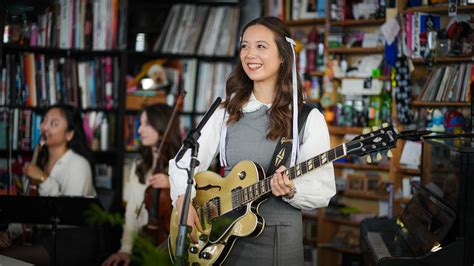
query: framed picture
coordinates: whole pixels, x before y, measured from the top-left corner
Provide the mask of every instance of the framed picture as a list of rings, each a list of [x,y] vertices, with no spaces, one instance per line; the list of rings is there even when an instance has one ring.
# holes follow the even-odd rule
[[[365,184],[366,178],[365,176],[350,174],[351,175],[347,175],[346,187],[346,191],[361,192],[365,190]]]
[[[313,19],[318,17],[318,9],[317,11],[318,5],[318,0],[300,0],[300,12],[299,19]]]
[[[378,190],[381,183],[380,176],[367,176],[366,179],[366,191],[375,192]]]

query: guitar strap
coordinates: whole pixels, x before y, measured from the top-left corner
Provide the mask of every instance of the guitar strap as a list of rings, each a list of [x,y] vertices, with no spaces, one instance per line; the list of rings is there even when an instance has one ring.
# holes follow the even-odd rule
[[[271,176],[280,165],[285,165],[292,151],[292,140],[282,137],[278,142],[275,149],[274,153],[270,162],[271,162],[266,172],[267,176]],[[304,126],[306,122],[308,116],[311,111],[314,107],[308,104],[304,103],[300,112],[298,115],[298,132],[300,133]]]

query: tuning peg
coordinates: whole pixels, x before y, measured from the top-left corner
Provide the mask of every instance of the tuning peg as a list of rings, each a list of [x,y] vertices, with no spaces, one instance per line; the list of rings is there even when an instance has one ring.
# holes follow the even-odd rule
[[[363,127],[363,132],[361,133],[366,134],[371,132],[371,128],[369,127],[365,127],[364,129]]]
[[[385,128],[389,127],[389,124],[385,122],[383,124],[382,122],[382,127]]]
[[[382,160],[382,155],[380,152],[376,154],[376,160],[378,161]]]
[[[372,159],[370,155],[366,157],[368,158],[366,159],[367,161],[367,163],[372,163]]]
[[[389,151],[388,149],[387,154],[388,159],[389,158],[393,158],[393,155],[390,149]]]
[[[377,126],[373,126],[372,129],[372,131],[376,131],[380,128]]]

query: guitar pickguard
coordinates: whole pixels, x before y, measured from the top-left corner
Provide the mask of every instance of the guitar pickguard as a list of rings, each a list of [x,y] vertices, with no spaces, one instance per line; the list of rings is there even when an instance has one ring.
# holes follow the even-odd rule
[[[214,243],[215,243],[221,239],[223,235],[225,235],[232,227],[238,220],[240,217],[244,216],[247,211],[246,205],[242,207],[234,210],[223,215],[215,219],[211,222],[212,226],[212,230],[210,235],[209,236],[209,242]]]

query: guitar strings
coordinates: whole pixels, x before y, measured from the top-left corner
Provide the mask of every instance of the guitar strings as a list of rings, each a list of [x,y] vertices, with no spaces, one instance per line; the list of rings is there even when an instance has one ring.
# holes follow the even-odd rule
[[[250,186],[241,189],[235,192],[231,192],[231,196],[227,196],[219,199],[226,201],[230,199],[232,203],[237,202],[236,206],[232,206],[232,209],[226,212],[222,212],[220,216],[241,207],[246,204],[254,200],[240,200],[244,198],[244,190],[248,189],[248,188],[257,184],[260,186],[260,183],[270,188],[262,193],[258,193],[259,197],[271,192],[271,187],[269,183],[273,177],[273,175],[265,178]],[[297,165],[300,165],[323,155],[331,151],[335,152],[339,148],[343,148],[343,145],[350,146],[363,141],[369,141],[379,136],[378,132],[383,129],[366,134],[365,135],[370,135],[366,138],[362,139],[361,138],[344,143],[335,148],[328,151],[315,156]],[[284,171],[288,176],[295,172],[296,165]],[[333,161],[328,160],[324,163],[322,163],[318,167],[325,165]],[[253,195],[255,195],[254,190],[252,189]],[[344,154],[343,156],[339,157],[340,158],[348,154]],[[363,137],[364,135],[362,135],[358,137]]]

